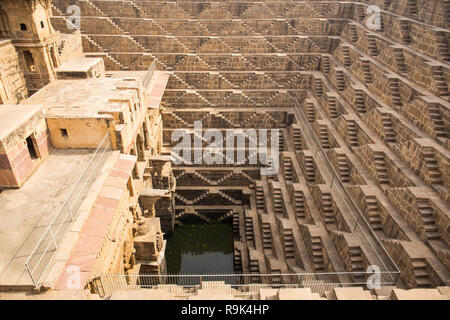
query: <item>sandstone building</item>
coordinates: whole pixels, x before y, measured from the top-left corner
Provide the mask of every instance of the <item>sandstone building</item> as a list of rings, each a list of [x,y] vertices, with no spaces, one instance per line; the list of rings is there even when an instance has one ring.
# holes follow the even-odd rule
[[[168,299],[193,294],[235,297],[243,294],[241,289],[206,280],[193,292],[152,277],[159,291],[143,293],[139,288],[148,274],[165,274],[163,233],[171,232],[182,217],[195,216],[206,221],[233,219],[235,272],[249,275],[244,284],[259,284],[244,297],[309,298],[343,299],[349,296],[400,299],[416,292],[419,298],[448,296],[449,274],[450,217],[449,178],[450,65],[449,36],[450,2],[437,0],[309,1],[211,1],[87,0],[5,1],[0,2],[0,114],[0,187],[0,220],[29,219],[25,212],[34,211],[34,221],[28,221],[27,239],[8,233],[1,243],[12,243],[0,263],[0,287],[23,290],[39,282],[40,286],[66,290],[72,264],[81,266],[83,288],[101,296]],[[279,170],[273,175],[261,175],[262,165],[251,162],[251,136],[246,135],[245,161],[239,165],[227,163],[224,154],[220,164],[170,163],[176,143],[171,137],[180,129],[201,140],[200,147],[209,145],[204,133],[211,129],[221,132],[255,129],[278,129]],[[72,224],[56,219],[58,248],[53,248],[53,227],[37,231],[43,211],[50,221],[56,212],[72,215],[62,204],[77,205]],[[84,163],[95,178],[78,173],[90,185],[76,184],[73,194],[82,195],[82,200],[72,200],[66,181]],[[366,285],[371,265],[380,268],[383,290],[369,291]],[[31,279],[20,250],[32,257],[27,263],[39,266],[48,258],[50,267],[39,273],[39,280]],[[50,259],[41,251],[39,240],[55,252]],[[284,284],[294,285],[305,290],[276,288]],[[203,125],[200,134],[194,128],[198,120]],[[73,161],[73,167],[62,169],[64,163]],[[56,196],[47,189],[66,191]],[[28,195],[41,190],[41,198]],[[228,281],[219,276],[213,280]]]

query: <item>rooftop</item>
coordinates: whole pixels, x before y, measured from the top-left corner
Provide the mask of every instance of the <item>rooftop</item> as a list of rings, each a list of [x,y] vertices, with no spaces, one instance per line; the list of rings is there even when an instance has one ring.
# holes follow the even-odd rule
[[[56,70],[58,72],[70,72],[74,71],[81,72],[87,72],[94,66],[99,63],[102,59],[100,58],[89,58],[81,57],[79,58],[75,58],[68,61],[62,63]]]
[[[17,128],[28,121],[31,118],[42,110],[42,105],[27,104],[29,105],[0,105],[0,139],[4,139],[6,137]]]
[[[47,110],[47,116],[54,117],[96,117],[103,116],[99,112],[113,109],[109,102],[112,99],[124,100],[129,99],[132,94],[131,92],[116,90],[117,86],[124,83],[123,79],[103,78],[90,78],[92,79],[72,80],[57,80],[49,84],[25,101],[24,104],[42,104],[46,106]],[[130,81],[126,81],[128,86],[140,86],[138,80]]]
[[[141,88],[145,85],[146,93],[148,97],[149,108],[158,107],[165,89],[169,76],[166,72],[155,71],[150,81],[147,81],[148,71],[134,72],[124,71],[126,72],[115,72],[109,73],[111,77],[83,79],[57,80],[49,84],[29,98],[23,103],[27,105],[34,105],[38,104],[46,106],[46,115],[50,117],[109,117],[100,113],[103,111],[113,111],[119,108],[122,104],[121,100],[128,100],[135,93],[125,90],[118,90],[118,88]]]
[[[31,285],[31,279],[25,268],[25,260],[68,195],[77,179],[86,167],[95,149],[53,149],[46,160],[42,163],[21,189],[7,190],[0,191],[0,242],[2,246],[0,253],[0,286]]]

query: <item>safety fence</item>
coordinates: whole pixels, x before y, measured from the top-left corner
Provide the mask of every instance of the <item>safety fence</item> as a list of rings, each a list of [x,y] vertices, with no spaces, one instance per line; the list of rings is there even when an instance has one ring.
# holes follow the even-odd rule
[[[106,134],[95,151],[90,158],[88,163],[74,184],[68,195],[36,244],[26,259],[26,268],[35,286],[38,287],[43,276],[51,263],[53,256],[61,243],[72,222],[76,219],[80,207],[93,183],[97,178],[104,162],[110,154],[111,147],[109,138],[109,134]]]
[[[322,147],[320,142],[317,138],[312,127],[307,118],[307,116],[299,102],[295,98],[295,110],[298,115],[299,122],[302,134],[305,139],[311,142],[308,147],[312,154],[324,164],[324,170],[320,173],[325,176],[327,175],[331,182],[329,186],[330,193],[341,199],[346,209],[341,211],[347,223],[348,231],[357,234],[366,251],[371,257],[371,264],[379,266],[380,269],[388,274],[399,272],[399,269],[372,228],[371,226],[342,181],[339,174],[336,171],[326,152]]]
[[[395,285],[398,278],[399,272],[383,272],[375,270],[372,272],[344,272],[322,273],[297,273],[275,274],[165,274],[158,275],[152,274],[99,274],[91,282],[93,291],[101,297],[107,297],[118,291],[140,290],[145,289],[169,293],[176,297],[184,297],[198,294],[200,289],[213,289],[225,294],[231,294],[235,296],[246,296],[258,293],[260,289],[267,288],[310,288],[311,292],[322,294],[336,287],[363,287],[367,289],[373,289],[378,287]]]

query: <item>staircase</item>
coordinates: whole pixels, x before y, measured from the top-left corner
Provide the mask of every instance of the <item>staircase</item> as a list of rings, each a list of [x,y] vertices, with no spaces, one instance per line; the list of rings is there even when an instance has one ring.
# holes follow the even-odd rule
[[[306,115],[310,123],[314,122],[316,118],[315,112],[315,108],[313,103],[309,101],[307,101],[306,104]]]
[[[350,172],[347,159],[345,155],[343,154],[337,154],[337,161],[338,169],[340,176],[341,181],[344,182],[350,182]]]
[[[305,156],[305,161],[304,159],[305,167],[305,173],[307,182],[314,183],[315,183],[315,169],[313,160],[312,156]]]
[[[408,20],[402,19],[401,18],[400,23],[401,34],[402,44],[408,45],[407,44],[411,43],[410,30],[410,25]]]
[[[350,55],[349,48],[348,46],[342,46],[342,57],[344,66],[348,67],[352,64]]]
[[[251,216],[245,216],[245,233],[246,241],[254,244],[254,234],[253,225],[253,221]]]
[[[283,169],[284,177],[287,182],[294,182],[293,174],[292,169],[293,163],[292,165],[292,160],[290,157],[287,157],[283,158]]]
[[[349,254],[351,270],[353,272],[365,272],[364,264],[362,256],[360,247],[349,247]]]
[[[221,184],[228,179],[232,177],[235,173],[236,172],[229,172],[229,173],[225,175],[220,178],[215,182],[210,183],[210,185],[219,185]]]
[[[238,273],[243,271],[242,266],[242,261],[241,252],[238,250],[234,250],[234,257],[233,261],[234,265],[234,272]]]
[[[283,244],[285,256],[286,259],[294,259],[295,257],[295,253],[294,240],[293,236],[292,229],[284,229],[283,234]]]
[[[367,34],[367,38],[368,44],[369,54],[372,56],[376,56],[379,54],[377,46],[376,37],[374,34]]]
[[[384,139],[386,143],[395,143],[396,141],[396,133],[394,132],[392,123],[391,119],[389,115],[382,115],[381,117],[383,128],[385,135],[385,139]]]
[[[368,217],[371,228],[376,231],[382,230],[382,222],[380,214],[380,210],[378,205],[377,198],[374,196],[366,196],[365,200],[366,212],[366,213]]]
[[[311,238],[312,260],[314,269],[314,272],[321,272],[325,271],[325,266],[323,252],[323,245],[321,240],[320,237],[316,236],[317,237],[311,237]]]
[[[343,72],[342,70],[336,70],[336,76],[337,88],[340,92],[341,91],[345,90],[346,86],[346,85]]]
[[[447,35],[445,32],[438,32],[436,36],[436,40],[438,52],[438,55],[442,58],[443,62],[450,62],[450,56],[448,40]],[[448,6],[450,9],[450,4]]]
[[[437,106],[432,106],[428,108],[428,112],[433,125],[433,129],[436,137],[440,137],[447,138],[447,133],[446,128],[443,121],[441,112],[440,111]]]
[[[263,248],[268,250],[272,250],[272,235],[270,225],[270,223],[262,223],[262,236]]]
[[[277,215],[284,215],[283,203],[283,199],[281,189],[277,188],[273,188],[272,193],[273,205],[274,213]]]
[[[295,190],[294,189],[292,203],[293,201],[294,208],[296,215],[297,218],[301,218],[302,219],[306,218],[305,204],[305,200],[303,192],[298,190]]]
[[[222,191],[218,190],[217,193],[219,195],[223,198],[227,200],[233,204],[234,205],[240,205],[242,204],[242,200],[237,200],[230,196],[226,193]]]
[[[323,71],[325,75],[329,75],[330,71],[330,61],[329,57],[324,57],[322,58],[323,64]]]
[[[354,91],[355,95],[355,106],[359,114],[360,113],[366,113],[365,99],[364,92],[361,90],[356,90]]]
[[[330,147],[330,145],[328,131],[327,127],[323,126],[320,126],[319,129],[319,138],[321,146],[325,149],[329,149]]]
[[[281,152],[285,151],[285,147],[284,140],[283,132],[281,130],[277,131],[279,132],[279,152]]]
[[[264,191],[262,186],[256,186],[255,190],[256,206],[257,210],[265,210],[265,200]]]
[[[358,5],[355,7],[356,11],[356,15],[361,22],[365,17],[365,7],[361,5]]]
[[[442,177],[439,168],[438,164],[433,151],[431,150],[425,150],[421,152],[422,158],[425,163],[427,170],[427,178],[430,180],[431,184],[437,184],[442,185],[443,183]]]
[[[388,10],[392,2],[392,0],[384,0],[383,10],[384,8],[384,10]]]
[[[388,80],[390,92],[391,94],[392,103],[394,107],[401,107],[402,105],[401,98],[399,90],[399,82],[397,78],[389,78]]]
[[[317,79],[317,77],[314,81],[314,85],[315,91],[317,97],[321,97],[323,94],[322,82],[321,79]]]
[[[437,227],[435,216],[435,212],[433,208],[424,200],[416,202],[418,210],[423,227],[425,231],[425,235],[427,240],[437,240],[441,239],[441,237],[438,226]]]
[[[233,212],[232,218],[233,224],[233,233],[235,238],[239,238],[240,234],[240,229],[239,216],[239,212]]]
[[[351,121],[347,122],[347,134],[349,142],[349,146],[352,147],[358,147],[359,145],[357,134],[357,129],[356,124],[354,121]]]
[[[434,287],[433,282],[430,276],[425,259],[421,258],[413,258],[412,260],[411,258],[412,272],[414,277],[415,287],[420,288],[429,288]]]
[[[328,106],[331,119],[336,119],[339,115],[337,109],[336,103],[336,98],[334,97],[330,97],[328,100]]]
[[[336,219],[334,214],[333,205],[332,201],[331,194],[325,192],[322,196],[322,211],[324,219],[325,224],[328,226],[334,226],[336,223]]]
[[[372,77],[370,65],[370,61],[368,60],[361,60],[361,66],[363,73],[364,80],[365,84],[369,84],[372,83]]]
[[[194,176],[195,176],[201,180],[207,185],[214,185],[217,184],[213,181],[205,177],[201,174],[195,171],[193,172]]]
[[[293,127],[292,129],[292,133],[294,148],[295,151],[299,151],[302,150],[302,139],[301,132],[300,128],[296,127]]]
[[[394,58],[396,62],[397,66],[397,71],[402,74],[406,74],[407,73],[407,69],[402,48],[395,47],[393,48],[394,54]]]
[[[259,264],[258,260],[252,259],[250,259],[249,268],[250,273],[260,274],[258,273],[260,273]]]
[[[387,169],[385,163],[385,157],[383,152],[378,151],[373,153],[373,160],[375,167],[376,172],[378,181],[378,184],[383,185],[383,184],[388,186],[390,181],[387,173]]]
[[[418,10],[417,4],[417,0],[408,0],[407,3],[407,7],[409,15],[414,18],[417,18]]]
[[[448,84],[443,74],[442,67],[440,66],[432,66],[432,76],[434,81],[434,85],[436,89],[438,97],[439,96],[446,96],[449,94],[448,89]]]
[[[353,24],[348,24],[349,29],[352,43],[356,43],[358,40],[358,34],[356,28],[357,27]]]

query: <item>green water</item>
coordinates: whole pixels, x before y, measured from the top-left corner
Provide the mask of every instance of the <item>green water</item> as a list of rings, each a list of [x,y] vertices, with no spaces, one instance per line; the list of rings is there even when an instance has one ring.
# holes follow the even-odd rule
[[[176,226],[174,232],[167,240],[166,254],[167,272],[184,274],[195,273],[199,273],[203,274],[208,273],[233,273],[233,234],[231,225],[226,223],[197,223],[195,224],[185,224],[181,226]]]

